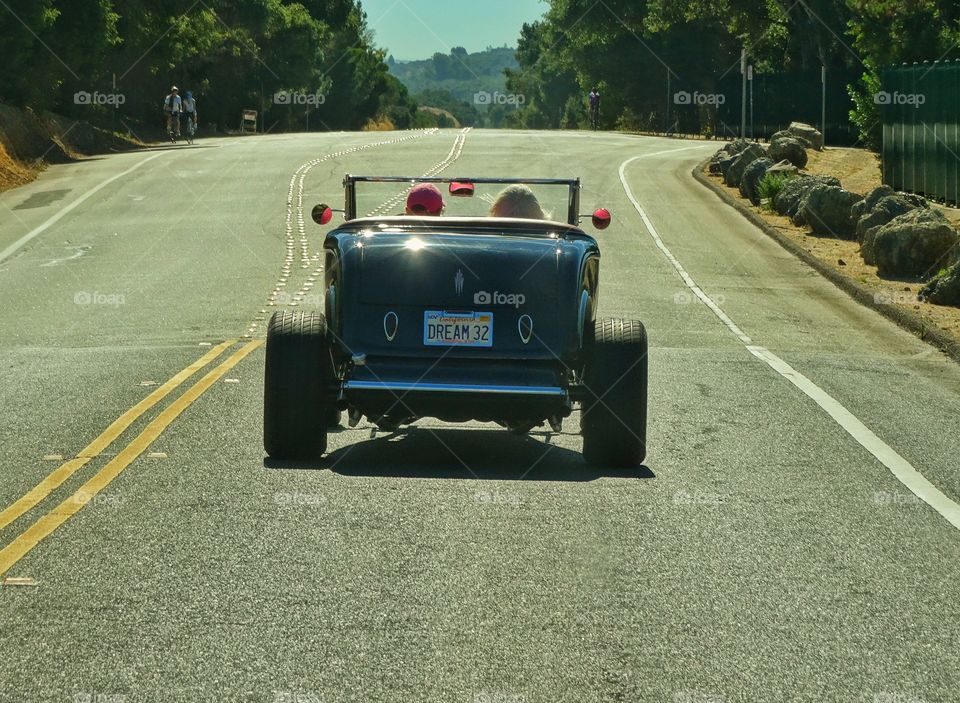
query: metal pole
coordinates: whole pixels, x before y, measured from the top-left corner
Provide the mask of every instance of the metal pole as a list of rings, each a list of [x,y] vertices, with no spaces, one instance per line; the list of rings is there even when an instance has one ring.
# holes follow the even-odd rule
[[[747,67],[747,72],[749,84],[749,95],[750,105],[749,109],[750,119],[750,138],[754,139],[755,135],[754,130],[754,93],[753,70],[752,64]]]
[[[745,138],[746,134],[746,111],[747,89],[746,53],[745,46],[741,52],[741,58],[740,65],[742,77],[741,121],[740,136],[741,138]]]
[[[821,132],[823,136],[824,144],[826,146],[826,70],[826,66],[822,65],[821,71],[822,91],[821,120]]]
[[[670,112],[671,88],[670,71],[668,67],[667,72],[667,92],[666,115],[665,125],[664,127],[665,133],[669,130],[670,120]]]

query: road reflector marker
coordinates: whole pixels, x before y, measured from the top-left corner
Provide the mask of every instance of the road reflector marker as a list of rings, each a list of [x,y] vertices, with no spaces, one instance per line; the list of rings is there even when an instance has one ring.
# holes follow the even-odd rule
[[[138,386],[145,387],[152,387],[158,385],[156,381],[141,381]]]
[[[64,457],[60,454],[46,454],[48,455],[43,455],[42,460],[45,461],[63,461]]]
[[[208,347],[212,346],[212,343],[210,342],[200,342],[199,345],[201,347]]]
[[[236,378],[227,378],[223,381],[224,383],[233,384],[240,383],[240,379]]]
[[[36,580],[30,577],[8,577],[3,579],[0,583],[3,587],[14,586],[22,586],[35,587],[39,585]]]
[[[92,459],[98,456],[142,415],[197,372],[213,361],[237,341],[228,340],[213,348],[187,367],[176,374],[123,414],[80,452],[78,456],[63,463],[33,488],[12,504],[0,512],[0,530],[34,507]],[[63,455],[51,455],[49,460],[63,461]]]
[[[154,459],[165,459],[169,456],[164,452],[152,452],[147,454],[147,458]]]

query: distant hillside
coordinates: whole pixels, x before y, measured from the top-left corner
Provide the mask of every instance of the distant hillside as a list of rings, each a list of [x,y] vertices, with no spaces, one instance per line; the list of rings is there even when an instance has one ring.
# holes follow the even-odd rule
[[[391,55],[387,61],[390,73],[403,82],[413,96],[428,90],[445,90],[460,100],[473,103],[475,93],[485,91],[490,93],[506,91],[506,79],[503,73],[505,68],[518,68],[514,49],[510,47],[491,48],[470,55],[461,47],[454,47],[449,54],[436,53],[432,58],[418,61],[396,62]]]

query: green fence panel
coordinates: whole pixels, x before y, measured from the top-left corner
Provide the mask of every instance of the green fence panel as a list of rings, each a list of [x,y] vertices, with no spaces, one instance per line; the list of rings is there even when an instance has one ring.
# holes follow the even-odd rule
[[[883,142],[881,156],[883,182],[896,189],[919,194],[934,200],[960,205],[960,61],[918,63],[884,69],[881,73],[882,92],[877,99],[882,125]]]

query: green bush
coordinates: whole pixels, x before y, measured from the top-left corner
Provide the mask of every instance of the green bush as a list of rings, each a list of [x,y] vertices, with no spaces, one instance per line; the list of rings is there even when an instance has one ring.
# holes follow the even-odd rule
[[[773,200],[781,190],[788,179],[788,175],[776,173],[772,174],[769,173],[764,175],[757,186],[757,191],[762,202],[766,201],[766,207],[771,210]]]

